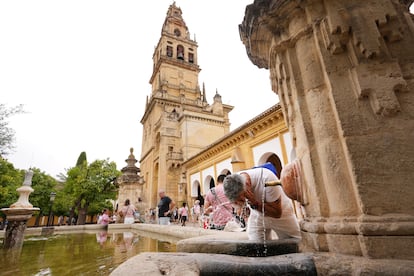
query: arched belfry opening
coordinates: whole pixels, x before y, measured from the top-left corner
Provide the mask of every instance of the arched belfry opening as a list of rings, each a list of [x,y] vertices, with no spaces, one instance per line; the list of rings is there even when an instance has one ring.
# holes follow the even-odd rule
[[[178,45],[177,48],[177,59],[184,60],[184,47],[182,45]]]

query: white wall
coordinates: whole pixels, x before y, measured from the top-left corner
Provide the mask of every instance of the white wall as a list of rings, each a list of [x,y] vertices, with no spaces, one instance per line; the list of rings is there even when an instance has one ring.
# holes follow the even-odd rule
[[[221,162],[216,164],[216,169],[215,180],[216,180],[218,176],[222,171],[227,169],[233,173],[232,170],[231,158],[224,160]]]
[[[259,160],[263,155],[264,154],[270,152],[275,153],[280,158],[282,162],[283,157],[281,148],[280,139],[276,137],[261,144],[253,148],[252,147],[253,154],[254,166],[258,165],[259,161]]]

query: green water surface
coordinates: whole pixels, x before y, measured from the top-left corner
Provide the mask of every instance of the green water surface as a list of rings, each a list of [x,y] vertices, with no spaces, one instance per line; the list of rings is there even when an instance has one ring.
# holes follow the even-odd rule
[[[0,256],[2,260],[0,267],[0,275],[11,275],[15,276],[26,275],[109,275],[116,267],[130,258],[142,252],[176,252],[176,245],[172,243],[160,241],[148,237],[136,235],[131,232],[112,233],[104,232],[98,232],[93,234],[85,233],[30,237],[26,238],[20,253],[16,256],[2,249],[2,243],[0,243]]]

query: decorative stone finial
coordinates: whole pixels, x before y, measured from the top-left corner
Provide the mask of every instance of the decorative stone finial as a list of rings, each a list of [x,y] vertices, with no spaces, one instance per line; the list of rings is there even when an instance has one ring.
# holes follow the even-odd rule
[[[33,208],[33,206],[29,201],[29,195],[34,191],[31,187],[32,183],[32,179],[34,172],[30,170],[27,170],[25,174],[25,178],[23,183],[21,187],[16,190],[19,194],[19,198],[17,202],[13,203],[10,207],[11,208]]]
[[[31,186],[32,184],[32,179],[34,172],[30,170],[29,170],[25,172],[25,178],[23,184],[23,186]]]

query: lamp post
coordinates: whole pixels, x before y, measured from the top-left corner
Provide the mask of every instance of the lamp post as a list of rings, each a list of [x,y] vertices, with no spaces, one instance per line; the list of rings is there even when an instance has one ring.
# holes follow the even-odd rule
[[[54,199],[55,201],[56,194],[55,192],[51,192],[50,195],[50,208],[49,215],[47,223],[47,226],[50,226],[51,223],[53,226],[53,221],[52,210]]]

